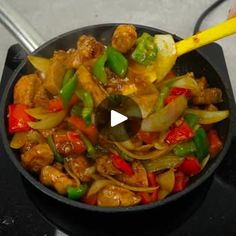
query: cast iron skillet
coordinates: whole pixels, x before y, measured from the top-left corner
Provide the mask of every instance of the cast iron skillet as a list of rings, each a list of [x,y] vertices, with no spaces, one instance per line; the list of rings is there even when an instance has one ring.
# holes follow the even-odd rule
[[[217,129],[224,143],[224,147],[217,157],[215,157],[199,175],[192,179],[190,185],[183,191],[170,196],[163,200],[146,205],[142,205],[123,208],[108,208],[88,205],[77,201],[71,200],[58,194],[54,191],[43,185],[38,181],[37,177],[30,173],[22,167],[19,157],[19,152],[11,149],[9,145],[11,137],[7,131],[7,110],[8,104],[12,103],[13,99],[13,89],[16,82],[22,75],[34,72],[33,68],[26,59],[16,70],[10,78],[2,95],[0,106],[0,125],[2,146],[7,154],[6,158],[10,158],[10,159],[21,174],[34,186],[45,194],[58,201],[76,208],[95,212],[110,213],[137,212],[155,208],[166,205],[171,202],[173,202],[192,191],[203,183],[211,176],[222,161],[227,152],[228,149],[231,142],[232,125],[232,119],[229,118],[217,124]],[[217,68],[214,68],[198,51],[194,51],[178,58],[177,62],[174,68],[177,74],[182,74],[193,71],[196,77],[206,76],[210,86],[218,87],[222,89],[224,102],[219,105],[220,109],[226,109],[233,110],[233,105],[232,94],[228,90],[224,82],[224,78],[221,78],[217,72]],[[75,47],[77,41],[80,35],[85,34],[89,34],[95,36],[97,40],[99,40],[106,44],[109,44],[113,32],[117,24],[105,24],[101,25],[94,25],[74,30],[59,36],[45,43],[33,52],[32,54],[46,57],[52,56],[53,51],[60,49],[66,50]],[[141,25],[136,25],[139,35],[143,32],[147,32],[151,34],[157,34],[168,33],[161,30]],[[178,36],[173,35],[176,41],[180,40]]]

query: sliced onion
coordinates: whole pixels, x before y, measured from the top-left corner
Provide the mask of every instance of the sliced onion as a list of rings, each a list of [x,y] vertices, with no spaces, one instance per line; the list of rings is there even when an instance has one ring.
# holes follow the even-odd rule
[[[155,187],[136,187],[124,184],[124,183],[119,181],[112,177],[108,175],[102,175],[106,178],[112,181],[113,183],[114,184],[115,184],[124,188],[132,191],[143,192],[152,192],[159,188],[159,186]]]
[[[206,166],[210,158],[210,154],[208,154],[202,161],[201,166],[201,170],[203,170]]]
[[[64,162],[64,167],[66,171],[68,174],[69,175],[75,180],[77,187],[79,187],[81,183],[80,182],[79,178],[72,172],[69,166],[67,161]]]
[[[185,96],[182,95],[178,97],[173,101],[157,112],[154,113],[149,116],[142,121],[141,129],[144,131],[153,132],[159,132],[167,130],[181,115],[187,107],[187,100]]]
[[[165,198],[166,198],[166,195],[167,197],[170,193],[170,192],[164,189],[160,189],[158,192],[158,199],[161,200]]]
[[[171,169],[167,171],[158,175],[157,177],[157,181],[159,184],[161,189],[164,189],[168,191],[168,192],[172,192],[173,188],[174,188],[175,180],[175,175],[173,170]]]
[[[165,143],[160,141],[157,141],[154,143],[154,147],[159,150],[163,150],[167,148],[168,146],[169,145]]]
[[[34,107],[36,108],[31,108],[26,110],[26,113],[33,117],[37,119],[42,119],[46,118],[49,114],[53,114],[51,113],[49,113],[45,108],[39,107]]]
[[[144,161],[143,164],[146,170],[149,171],[159,171],[177,167],[181,164],[184,159],[180,157],[172,155],[168,155],[170,156],[163,156],[159,158],[152,160]]]
[[[158,50],[157,59],[155,65],[156,76],[155,80],[158,81],[160,81],[165,78],[166,75],[170,72],[176,61],[177,57],[176,51],[175,42],[172,36],[173,35],[161,35],[159,34],[154,36],[154,42],[156,43]]]
[[[167,171],[163,173],[158,175],[157,178],[157,182],[158,182],[160,186],[160,191],[159,189],[158,195],[159,199],[163,199],[172,192],[173,188],[174,188],[175,180],[175,176],[174,171],[170,169],[170,170]]]
[[[24,131],[26,132],[19,132],[15,133],[10,143],[10,147],[14,149],[18,149],[22,147],[23,147],[27,140],[27,137],[28,131]]]
[[[132,141],[130,140],[126,140],[128,141],[121,142],[121,145],[125,148],[129,150],[134,150],[140,152],[138,151],[142,152],[146,152],[150,150],[153,146],[152,144],[148,144],[144,145],[136,146],[136,144],[132,143]]]
[[[95,194],[101,190],[103,188],[109,184],[112,184],[112,181],[111,180],[103,179],[99,179],[94,182],[93,183],[89,189],[87,193],[87,195],[88,197]]]
[[[191,113],[196,115],[197,117],[198,115],[199,121],[197,121],[201,124],[211,124],[219,122],[229,117],[229,110],[214,111],[210,111],[197,109],[186,109],[185,113]]]
[[[65,117],[66,116],[66,112],[67,111],[63,110],[62,111],[51,113],[44,117],[40,121],[32,122],[28,122],[29,126],[34,129],[50,129],[55,127],[61,123]]]
[[[130,139],[122,142],[121,141],[121,145],[125,148],[129,150],[134,150],[137,148],[135,146]]]
[[[130,157],[134,159],[143,160],[155,159],[160,157],[170,152],[174,147],[173,145],[167,145],[169,146],[165,148],[167,149],[160,150],[157,150],[150,152],[146,154],[136,154],[133,152],[131,152],[126,149],[121,145],[119,143],[115,143],[117,147],[118,148],[125,154]]]
[[[146,144],[144,145],[143,145],[139,147],[138,146],[135,150],[138,152],[148,152],[152,147],[153,149],[153,145],[151,144]]]
[[[30,55],[29,54],[28,59],[30,62],[34,67],[36,69],[42,72],[47,73],[47,72],[49,69],[51,63],[49,59],[41,57]]]
[[[199,86],[194,77],[193,73],[188,73],[184,75],[176,78],[175,82],[172,85],[172,87],[179,87],[183,88],[190,89],[192,93],[194,96],[198,96],[200,94],[200,90]]]

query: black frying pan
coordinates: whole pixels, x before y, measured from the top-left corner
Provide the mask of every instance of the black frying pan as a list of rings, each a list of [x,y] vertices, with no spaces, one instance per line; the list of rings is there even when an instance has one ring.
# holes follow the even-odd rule
[[[7,154],[6,158],[10,158],[10,159],[18,170],[24,177],[28,181],[34,186],[45,194],[58,201],[76,208],[95,212],[112,213],[133,212],[142,211],[167,205],[186,195],[195,189],[208,179],[215,171],[225,156],[231,142],[232,130],[233,125],[231,117],[217,124],[218,131],[224,143],[224,147],[217,157],[208,164],[201,174],[192,179],[190,185],[183,191],[170,196],[163,200],[146,205],[134,206],[126,208],[109,208],[92,206],[79,202],[71,200],[58,194],[54,191],[46,187],[39,182],[38,179],[23,168],[19,160],[19,153],[10,148],[9,144],[11,137],[7,131],[7,110],[8,104],[12,103],[14,85],[19,78],[24,74],[32,73],[34,69],[26,59],[16,70],[9,80],[3,93],[1,96],[0,111],[0,125],[2,145]],[[220,77],[216,70],[200,52],[194,51],[178,58],[177,62],[174,69],[177,74],[183,74],[187,72],[193,71],[196,77],[206,76],[210,85],[221,88],[223,93],[223,98],[224,102],[220,105],[220,109],[228,109],[233,112],[233,95],[227,88],[223,78]],[[94,36],[99,40],[106,44],[109,44],[113,32],[117,24],[105,24],[101,25],[95,25],[77,29],[59,36],[45,43],[33,52],[32,54],[47,57],[51,57],[54,50],[62,49],[66,50],[75,47],[78,37],[83,34],[89,34]],[[161,30],[145,26],[136,25],[138,33],[147,32],[152,34],[168,33]],[[30,51],[35,47],[28,47],[24,41],[24,46]],[[176,41],[180,40],[180,37],[174,36]]]

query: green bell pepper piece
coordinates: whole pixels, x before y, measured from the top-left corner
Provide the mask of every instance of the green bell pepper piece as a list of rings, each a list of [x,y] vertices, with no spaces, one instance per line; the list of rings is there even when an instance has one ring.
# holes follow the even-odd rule
[[[128,68],[128,61],[120,52],[113,48],[109,46],[107,49],[107,64],[110,69],[119,76],[123,77],[124,76],[126,75]]]
[[[106,51],[103,55],[98,58],[94,65],[92,69],[93,74],[96,78],[97,79],[104,85],[108,84],[107,83],[107,75],[105,69],[105,64],[107,60],[107,55]]]
[[[198,121],[198,118],[195,114],[189,113],[184,116],[184,120],[188,123],[189,127],[192,128],[196,125]]]
[[[209,147],[209,144],[205,130],[201,127],[196,130],[195,135],[193,139],[194,142],[196,146],[196,155],[199,160],[200,161],[201,161],[207,156]]]
[[[133,52],[131,56],[133,60],[139,63],[144,65],[148,65],[156,61],[158,49],[154,41],[154,39],[151,35],[147,33],[143,33],[137,40],[137,44],[136,48]]]
[[[86,146],[87,154],[88,157],[94,159],[95,157],[95,149],[93,145],[92,144],[89,139],[80,132],[80,137],[85,145]]]
[[[58,162],[62,163],[64,162],[64,158],[57,152],[56,147],[54,143],[52,135],[49,135],[47,139],[49,147],[50,147],[53,152],[55,160]]]
[[[88,125],[91,123],[93,109],[94,105],[93,100],[91,93],[88,92],[84,90],[80,90],[76,92],[76,95],[82,100],[83,104],[82,114],[81,115],[84,120],[87,126]]]
[[[174,154],[177,156],[185,156],[193,153],[196,152],[196,146],[194,142],[193,141],[189,141],[189,142],[182,143],[175,146],[173,150]]]
[[[69,186],[67,189],[68,198],[73,200],[77,200],[83,196],[84,195],[85,195],[88,189],[88,185],[87,184],[83,184],[83,185],[78,186],[80,187],[75,187]]]
[[[71,110],[71,115],[74,115],[82,117],[82,113],[83,109],[82,107],[78,105],[74,105]]]
[[[157,111],[163,108],[164,107],[164,103],[165,99],[168,95],[169,94],[169,90],[170,90],[168,86],[165,86],[161,89],[160,94],[157,101],[156,110]]]
[[[62,87],[68,82],[70,78],[74,75],[75,71],[74,69],[68,69],[65,74],[63,80],[63,81]]]
[[[77,83],[77,81],[78,79],[76,74],[74,74],[67,82],[62,88],[60,91],[60,95],[62,99],[64,107],[66,108],[76,89]]]

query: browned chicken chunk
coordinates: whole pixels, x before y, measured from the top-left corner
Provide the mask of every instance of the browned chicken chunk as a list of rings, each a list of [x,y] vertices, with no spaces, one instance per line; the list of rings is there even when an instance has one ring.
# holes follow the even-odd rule
[[[95,103],[95,107],[96,106],[106,98],[106,93],[96,82],[93,78],[92,74],[87,70],[85,66],[80,66],[76,72],[79,78],[79,83],[78,83],[80,87],[89,92],[92,94]]]
[[[208,84],[206,79],[203,75],[202,77],[196,80],[201,91],[202,90],[203,90],[207,88],[208,86]]]
[[[53,57],[55,60],[59,60],[60,61],[65,65],[66,69],[77,68],[78,68],[81,63],[80,61],[79,50],[75,49],[71,49],[67,51],[61,50],[55,51]]]
[[[207,88],[202,91],[201,92],[199,96],[196,96],[192,98],[192,103],[195,105],[201,105],[216,104],[222,102],[222,93],[221,89],[217,88]]]
[[[103,156],[96,159],[96,168],[99,173],[103,175],[103,174],[108,175],[117,175],[123,173],[115,167],[112,163],[112,159],[106,155]]]
[[[55,190],[59,193],[64,195],[67,193],[67,189],[69,186],[73,186],[75,185],[75,181],[62,172],[56,168],[51,166],[44,166],[46,167],[42,168],[40,175],[40,179],[41,183],[47,186],[55,188]]]
[[[134,175],[130,176],[126,174],[117,175],[117,179],[129,185],[140,187],[147,187],[148,185],[147,173],[145,169],[140,161],[134,161],[132,164],[132,168],[134,172]]]
[[[97,199],[97,203],[99,206],[106,207],[120,207],[118,206],[126,207],[136,205],[141,201],[141,197],[137,195],[131,191],[118,186],[112,185],[108,185],[102,189],[98,194]]]
[[[31,130],[27,132],[27,137],[25,141],[25,142],[21,148],[21,152],[24,153],[27,151],[28,151],[34,146],[41,143],[45,143],[46,142],[45,138],[37,131],[35,130]]]
[[[88,161],[84,156],[80,156],[76,158],[72,158],[69,163],[69,165],[74,174],[83,182],[88,182],[90,181],[90,177],[86,175],[86,169],[90,166]]]
[[[122,174],[117,176],[117,179],[129,185],[140,187],[148,187],[148,182],[147,175],[146,171],[144,167],[141,163],[140,161],[134,161],[132,164],[132,168],[134,172],[134,175],[130,176],[126,174]]]
[[[49,136],[54,134],[56,129],[54,128],[50,129],[42,129],[38,130],[40,133],[44,138],[48,138]]]
[[[38,106],[46,108],[48,107],[49,98],[47,92],[43,86],[42,83],[38,88],[33,99],[33,103],[34,107],[40,107]]]
[[[44,86],[47,91],[53,95],[58,95],[61,88],[63,79],[66,69],[65,65],[59,60],[54,59],[53,58],[52,63],[47,73],[46,77],[44,81]]]
[[[35,94],[40,86],[41,86],[41,79],[35,74],[30,74],[28,75],[22,76],[17,82],[14,88],[14,103],[19,103],[27,105],[30,107],[33,106],[33,101]]]
[[[137,35],[135,27],[132,25],[119,25],[116,29],[113,34],[112,41],[112,46],[122,53],[125,53],[129,51],[134,45],[136,41],[137,37]]]
[[[24,166],[31,171],[35,172],[39,172],[44,166],[50,165],[53,161],[54,157],[52,152],[48,144],[44,143],[45,144],[39,144],[34,146],[29,150],[22,154],[21,157],[22,165]]]
[[[79,51],[80,59],[82,63],[89,60],[99,57],[103,52],[104,48],[103,44],[97,41],[93,36],[87,35],[82,35],[79,39],[77,43],[77,47]]]

